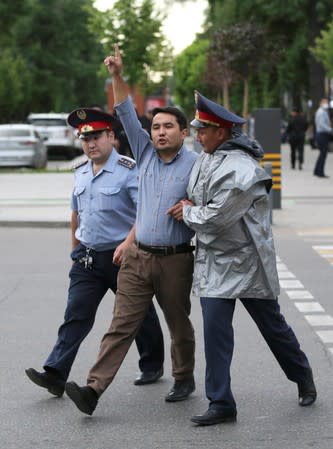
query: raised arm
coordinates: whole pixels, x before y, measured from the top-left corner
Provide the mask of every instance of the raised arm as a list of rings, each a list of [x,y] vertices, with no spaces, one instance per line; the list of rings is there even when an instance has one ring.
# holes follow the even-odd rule
[[[122,72],[123,66],[121,54],[119,48],[116,43],[114,46],[114,55],[107,56],[104,61],[104,63],[107,67],[109,72],[112,77],[112,84],[114,99],[115,104],[119,104],[126,100],[129,94],[129,88],[127,84],[124,80],[122,76]]]

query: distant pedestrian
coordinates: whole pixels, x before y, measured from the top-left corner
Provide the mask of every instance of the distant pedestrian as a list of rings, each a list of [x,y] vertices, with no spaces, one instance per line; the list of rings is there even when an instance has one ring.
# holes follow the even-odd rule
[[[304,161],[304,152],[305,134],[308,127],[308,123],[302,111],[298,108],[294,108],[289,119],[288,124],[286,130],[287,139],[289,143],[291,151],[290,155],[291,157],[291,168],[295,170],[296,160],[298,163],[298,167],[301,171]]]
[[[136,162],[132,159],[119,155],[114,147],[114,135],[115,117],[95,108],[82,108],[72,112],[68,118],[68,123],[78,130],[83,150],[89,159],[75,169],[75,182],[72,198],[72,248],[71,257],[73,264],[69,274],[70,280],[67,304],[63,323],[59,329],[56,344],[43,365],[44,371],[40,373],[31,367],[25,372],[32,382],[46,389],[52,394],[59,397],[63,395],[66,381],[68,377],[81,343],[91,330],[99,304],[109,289],[116,293],[118,272],[125,250],[133,241],[138,191]],[[146,383],[155,382],[163,373],[164,347],[162,330],[153,303],[147,306],[147,313],[136,337],[136,341],[140,355],[139,367],[146,377]]]
[[[315,164],[314,171],[314,175],[321,178],[326,178],[330,177],[325,174],[325,166],[328,150],[329,142],[332,136],[333,131],[332,126],[330,119],[329,112],[329,104],[327,98],[323,98],[320,102],[319,107],[315,114],[316,140],[319,150],[319,155]]]

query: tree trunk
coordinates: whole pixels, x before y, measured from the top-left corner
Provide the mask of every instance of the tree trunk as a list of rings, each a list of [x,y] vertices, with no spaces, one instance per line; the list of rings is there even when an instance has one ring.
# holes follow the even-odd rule
[[[247,117],[248,113],[248,107],[249,89],[249,82],[247,78],[246,77],[243,81],[244,90],[243,93],[243,109],[242,113],[243,117]]]
[[[320,64],[309,51],[308,67],[309,85],[309,98],[312,102],[312,107],[310,112],[313,116],[319,104],[320,99],[327,95],[325,91],[325,71],[321,63]],[[319,36],[321,31],[325,25],[325,24],[318,22],[318,16],[316,12],[316,2],[311,0],[308,5],[309,9],[309,27],[308,31],[309,35],[309,46],[313,46],[315,42],[315,38]]]
[[[225,80],[223,83],[223,106],[227,109],[229,109],[229,85]]]

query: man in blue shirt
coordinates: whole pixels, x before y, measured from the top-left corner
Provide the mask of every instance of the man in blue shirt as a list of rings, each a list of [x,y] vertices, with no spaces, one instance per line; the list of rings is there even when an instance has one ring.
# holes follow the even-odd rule
[[[119,49],[115,45],[115,55],[106,58],[105,63],[112,77],[112,83],[117,115],[121,121],[126,133],[139,170],[139,189],[136,225],[136,242],[127,248],[118,276],[118,287],[113,318],[109,331],[104,335],[97,361],[88,374],[87,386],[81,387],[74,382],[66,383],[66,392],[82,412],[91,415],[96,407],[98,399],[112,381],[118,370],[131,344],[154,294],[163,312],[171,335],[172,374],[174,378],[174,385],[164,399],[168,402],[174,402],[186,399],[195,389],[194,375],[194,352],[195,348],[194,331],[189,317],[191,308],[190,297],[193,268],[193,248],[190,243],[194,233],[183,223],[178,222],[167,214],[167,210],[186,195],[186,189],[192,167],[197,157],[196,153],[187,150],[183,144],[187,131],[187,119],[179,109],[170,107],[153,110],[151,136],[142,128],[129,95],[128,87],[122,76],[122,61]]]
[[[44,372],[39,372],[32,368],[27,369],[26,373],[32,382],[46,389],[55,396],[62,396],[69,373],[81,343],[90,331],[93,325],[98,306],[109,288],[116,294],[118,270],[125,250],[134,239],[133,225],[135,221],[138,189],[136,164],[133,159],[119,155],[114,147],[114,128],[116,120],[112,115],[90,108],[82,108],[72,112],[68,118],[69,124],[78,130],[84,152],[89,159],[75,169],[75,183],[72,196],[72,254],[73,265],[70,271],[70,282],[67,306],[63,323],[59,329],[57,342],[44,364]],[[164,347],[163,336],[158,318],[154,306],[150,302],[145,318],[136,338],[140,356],[139,366],[143,373],[138,384],[151,383],[163,375]]]

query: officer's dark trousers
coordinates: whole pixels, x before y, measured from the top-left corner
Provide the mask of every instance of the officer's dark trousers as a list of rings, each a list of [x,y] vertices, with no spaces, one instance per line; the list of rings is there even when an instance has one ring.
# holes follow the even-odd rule
[[[235,306],[235,299],[209,298],[200,298],[203,316],[206,364],[206,395],[210,402],[210,407],[229,412],[236,411],[236,404],[231,389],[230,368],[233,354],[234,342],[234,336],[232,323]],[[280,308],[277,300],[245,299],[240,300],[252,318],[287,377],[294,382],[300,382],[307,376],[310,366],[307,358],[300,348],[299,343],[293,331],[280,312]]]
[[[316,139],[318,146],[319,150],[319,154],[314,168],[314,175],[320,176],[324,176],[325,174],[325,165],[328,152],[328,151],[330,136],[328,133],[317,133],[316,135]]]
[[[96,313],[99,305],[109,288],[115,293],[117,288],[117,278],[119,267],[112,263],[113,251],[92,252],[93,262],[92,269],[86,269],[83,264],[77,261],[85,255],[85,248],[81,244],[72,252],[72,257],[75,261],[69,274],[70,280],[67,305],[64,318],[64,322],[59,328],[57,341],[44,366],[45,370],[53,369],[58,371],[66,381],[81,343],[93,327]],[[140,356],[139,366],[142,371],[158,370],[163,367],[164,357],[164,347],[163,336],[158,317],[152,302],[137,336],[136,341]]]

